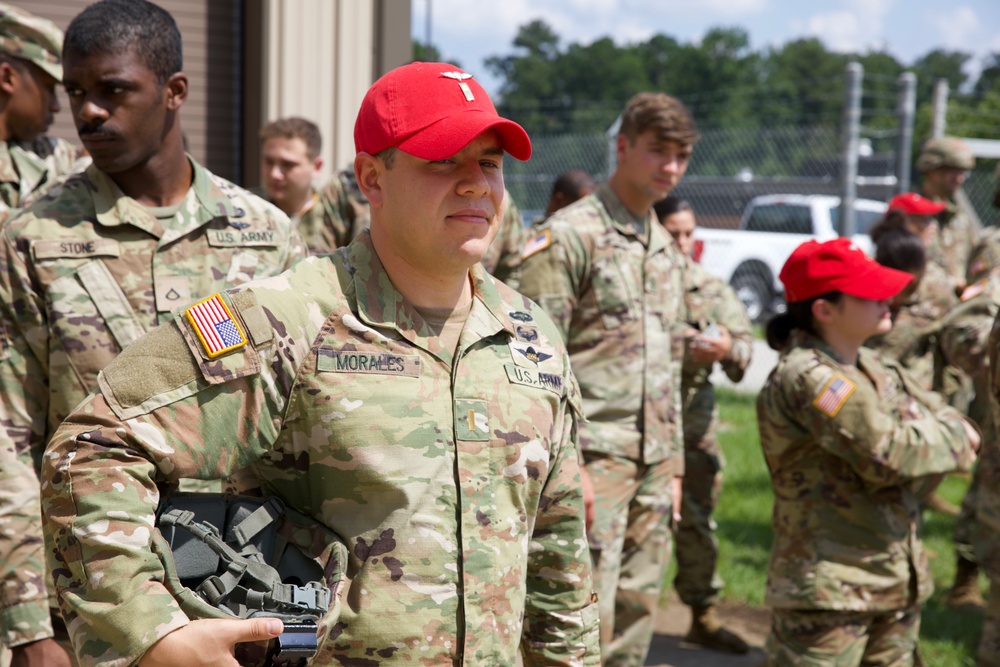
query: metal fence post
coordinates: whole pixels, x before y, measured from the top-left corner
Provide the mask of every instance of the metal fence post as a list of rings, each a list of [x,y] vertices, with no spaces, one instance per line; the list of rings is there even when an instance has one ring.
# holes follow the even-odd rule
[[[841,203],[839,211],[839,234],[844,237],[852,237],[856,230],[854,204],[856,198],[859,149],[861,92],[862,88],[863,68],[860,63],[852,62],[846,66],[846,97],[842,121],[841,138],[842,161],[841,176]]]
[[[916,96],[915,92],[916,76],[913,72],[903,72],[899,78],[899,105],[898,109],[899,127],[898,142],[896,156],[896,173],[897,179],[896,194],[910,191],[912,150],[912,145],[916,104]]]
[[[945,132],[949,92],[949,85],[947,79],[941,78],[935,82],[933,97],[933,114],[931,134],[931,138],[937,138],[943,136]]]

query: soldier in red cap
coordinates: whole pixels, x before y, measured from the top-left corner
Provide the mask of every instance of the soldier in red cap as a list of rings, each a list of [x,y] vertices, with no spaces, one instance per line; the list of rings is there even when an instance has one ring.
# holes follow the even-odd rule
[[[306,516],[339,538],[316,550],[333,596],[316,632],[317,650],[309,665],[514,665],[520,653],[526,665],[598,666],[598,619],[586,536],[576,431],[581,400],[558,329],[537,305],[489,276],[479,263],[498,230],[503,210],[505,153],[523,161],[531,155],[530,139],[520,125],[499,116],[485,91],[471,75],[446,63],[413,63],[389,72],[373,84],[363,100],[355,126],[355,176],[371,207],[371,225],[343,249],[304,260],[274,279],[255,281],[209,298],[222,323],[208,325],[200,302],[130,345],[101,376],[101,389],[54,434],[43,475],[55,583],[81,666],[234,665],[233,644],[276,637],[284,628],[279,619],[195,619],[164,584],[164,568],[148,544],[159,485],[196,471],[200,478],[222,477],[247,466],[265,495]]]
[[[910,274],[879,265],[846,238],[821,243],[809,240],[794,251],[779,274],[787,293],[788,311],[768,322],[768,343],[782,355],[759,395],[757,409],[760,436],[775,495],[773,514],[774,537],[765,600],[773,609],[772,629],[765,646],[769,667],[815,665],[908,667],[917,664],[921,606],[933,590],[925,552],[919,540],[920,497],[950,471],[971,469],[981,437],[971,422],[932,393],[926,392],[900,365],[861,346],[868,337],[891,329],[889,301],[911,281]]]
[[[894,326],[886,333],[869,340],[866,344],[899,361],[926,389],[945,393],[949,396],[958,394],[964,385],[962,379],[949,374],[949,381],[944,383],[943,373],[935,374],[934,346],[926,334],[927,327],[943,318],[959,301],[951,278],[942,266],[930,257],[929,244],[934,241],[934,216],[944,210],[945,203],[932,201],[912,191],[892,197],[884,216],[871,228],[870,233],[878,261],[890,267],[910,272],[913,276],[911,284],[896,297],[891,306]],[[922,246],[923,252],[916,253],[912,247],[915,243]],[[919,262],[912,258],[913,254],[920,254]],[[916,240],[906,235],[913,234]]]

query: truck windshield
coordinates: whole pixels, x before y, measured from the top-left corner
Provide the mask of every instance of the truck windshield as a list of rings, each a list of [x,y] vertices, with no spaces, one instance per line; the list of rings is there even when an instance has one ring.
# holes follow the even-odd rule
[[[756,206],[751,212],[746,227],[746,231],[808,235],[812,234],[812,226],[810,210],[808,206],[777,204]]]
[[[868,235],[870,228],[882,217],[883,213],[874,211],[855,209],[855,233],[859,235]],[[839,228],[839,205],[831,207],[830,214],[831,220],[835,229]]]

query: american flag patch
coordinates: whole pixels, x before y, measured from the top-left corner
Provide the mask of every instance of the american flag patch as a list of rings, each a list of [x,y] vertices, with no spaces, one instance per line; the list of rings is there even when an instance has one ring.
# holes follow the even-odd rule
[[[547,229],[524,244],[521,254],[521,260],[525,259],[538,252],[547,248],[551,243],[551,232]]]
[[[842,375],[835,374],[819,394],[812,404],[822,412],[830,417],[836,416],[840,409],[857,387],[853,382]]]
[[[235,319],[222,299],[219,293],[197,303],[187,309],[186,314],[191,325],[205,349],[209,358],[214,358],[234,349],[244,346],[247,340]]]

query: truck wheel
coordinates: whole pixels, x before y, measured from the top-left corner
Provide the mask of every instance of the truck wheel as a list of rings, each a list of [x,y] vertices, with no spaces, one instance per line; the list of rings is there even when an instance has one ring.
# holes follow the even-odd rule
[[[749,318],[753,323],[762,322],[768,314],[773,297],[770,289],[764,277],[750,273],[740,273],[733,278],[731,285],[739,299],[746,309]]]

